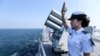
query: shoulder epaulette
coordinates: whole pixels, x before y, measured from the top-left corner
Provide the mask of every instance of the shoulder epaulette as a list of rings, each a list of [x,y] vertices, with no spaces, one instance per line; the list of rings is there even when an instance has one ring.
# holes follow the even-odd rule
[[[85,34],[88,34],[88,32],[86,31],[81,31]]]
[[[93,46],[95,46],[95,44],[91,36],[90,41]],[[88,34],[90,32],[85,31],[81,31],[85,34]]]

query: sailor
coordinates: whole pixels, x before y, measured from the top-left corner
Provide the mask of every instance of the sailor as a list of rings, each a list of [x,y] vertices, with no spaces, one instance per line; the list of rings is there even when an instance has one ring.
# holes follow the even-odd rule
[[[94,48],[93,49],[94,44],[91,37],[93,36],[91,34],[86,32],[84,29],[84,27],[87,27],[89,23],[89,21],[87,21],[87,15],[85,13],[81,12],[76,12],[72,13],[71,17],[67,20],[70,20],[71,21],[70,25],[71,23],[71,27],[68,26],[65,20],[65,11],[66,13],[65,7],[65,3],[64,1],[61,12],[62,16],[62,19],[64,27],[66,28],[69,33],[68,42],[68,52],[69,56],[90,56],[90,53],[93,52]]]

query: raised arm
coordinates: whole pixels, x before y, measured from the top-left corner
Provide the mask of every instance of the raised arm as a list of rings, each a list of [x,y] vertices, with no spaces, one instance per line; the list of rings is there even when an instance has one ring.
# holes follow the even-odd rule
[[[65,2],[64,1],[61,12],[62,16],[62,21],[64,26],[67,27],[68,27],[67,23],[66,22],[65,14],[67,10],[65,6]]]

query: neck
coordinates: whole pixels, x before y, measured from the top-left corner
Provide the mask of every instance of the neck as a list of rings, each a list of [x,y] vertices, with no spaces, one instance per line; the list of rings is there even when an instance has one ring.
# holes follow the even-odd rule
[[[81,28],[81,26],[79,26],[75,28],[74,27],[75,31],[76,31]]]

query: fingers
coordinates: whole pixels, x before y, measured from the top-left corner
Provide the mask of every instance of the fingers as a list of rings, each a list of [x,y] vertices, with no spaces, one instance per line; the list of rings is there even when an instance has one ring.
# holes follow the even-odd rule
[[[64,1],[62,8],[61,13],[62,11],[62,13],[67,11],[65,4],[65,3]]]
[[[65,3],[64,1],[62,8],[62,12],[63,12],[65,7]]]
[[[63,4],[63,9],[65,9],[65,1]]]

